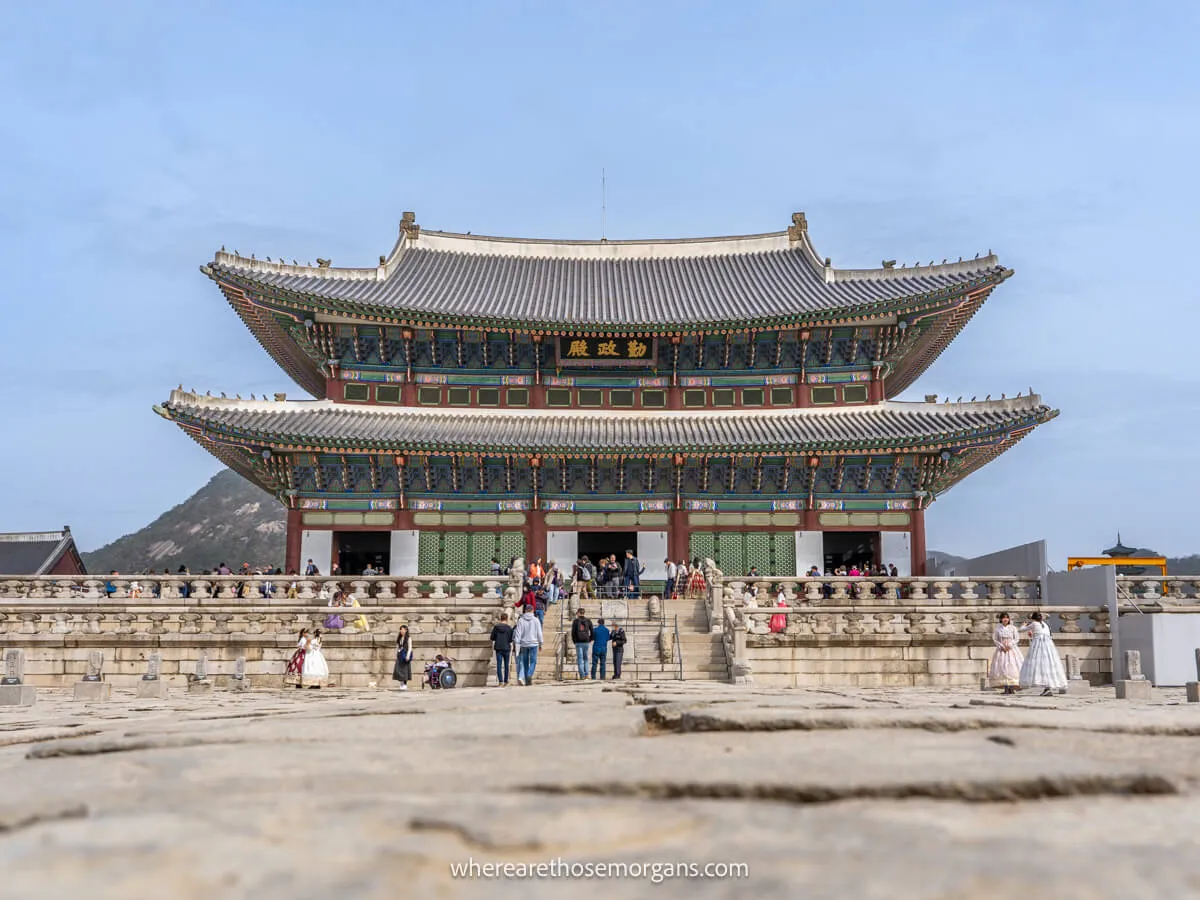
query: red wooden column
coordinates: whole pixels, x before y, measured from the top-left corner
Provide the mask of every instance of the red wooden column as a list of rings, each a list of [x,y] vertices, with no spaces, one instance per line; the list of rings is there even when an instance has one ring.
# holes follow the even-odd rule
[[[668,557],[675,562],[685,559],[690,560],[690,550],[688,516],[687,511],[683,509],[673,509],[670,514],[669,523],[668,546]]]
[[[926,560],[927,556],[924,514],[925,510],[918,508],[913,510],[912,515],[911,548],[911,570],[913,576],[924,576],[926,572]]]
[[[881,403],[885,398],[884,382],[881,376],[881,369],[878,367],[873,367],[872,372],[872,379],[869,385],[869,401],[872,403]]]
[[[531,563],[541,556],[544,560],[547,554],[546,539],[545,513],[541,510],[531,510],[527,513],[525,562],[527,571]]]
[[[290,507],[287,511],[286,527],[285,558],[284,570],[286,574],[294,571],[299,573],[301,564],[301,548],[303,524],[302,519],[302,510]]]

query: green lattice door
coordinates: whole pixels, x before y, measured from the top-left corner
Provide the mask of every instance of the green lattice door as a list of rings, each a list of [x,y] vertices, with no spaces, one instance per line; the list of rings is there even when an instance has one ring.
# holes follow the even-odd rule
[[[691,557],[712,558],[719,569],[731,577],[741,577],[752,567],[757,567],[759,574],[766,576],[796,576],[795,537],[793,532],[754,532],[694,532],[689,535],[689,549]]]
[[[511,557],[524,557],[524,534],[520,532],[475,532],[421,531],[419,539],[418,574],[422,576],[453,575],[481,577],[489,574],[492,557],[498,558],[502,566],[506,568]]]

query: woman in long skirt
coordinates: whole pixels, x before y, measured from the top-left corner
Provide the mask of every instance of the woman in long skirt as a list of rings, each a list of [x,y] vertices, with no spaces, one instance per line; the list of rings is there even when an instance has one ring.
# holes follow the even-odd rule
[[[1019,632],[1012,624],[1008,613],[1002,613],[993,632],[993,641],[995,648],[988,670],[988,676],[992,686],[1003,686],[1003,694],[1013,694],[1020,683],[1021,670],[1024,660],[1019,648]]]
[[[396,659],[393,670],[392,679],[400,683],[400,690],[407,690],[407,684],[411,679],[411,664],[413,653],[409,631],[407,625],[400,625],[396,646]]]
[[[771,615],[769,622],[769,632],[774,634],[784,632],[787,624],[787,615],[780,613]],[[776,606],[785,608],[788,606],[784,590],[781,588],[778,594],[777,599]]]
[[[697,556],[693,561],[689,578],[687,596],[691,599],[697,599],[705,596],[706,586],[706,582],[700,559]]]
[[[321,647],[321,633],[320,629],[315,629],[309,639],[303,665],[302,685],[313,689],[322,687],[329,681],[329,669]]]
[[[1021,668],[1019,679],[1020,688],[1043,687],[1042,696],[1050,695],[1054,690],[1066,691],[1067,683],[1066,674],[1049,629],[1040,612],[1034,612],[1030,620],[1019,630],[1031,633],[1031,641],[1028,653]]]
[[[287,665],[283,682],[285,684],[294,684],[297,688],[301,687],[304,663],[308,639],[308,628],[302,628],[299,634],[298,644]]]

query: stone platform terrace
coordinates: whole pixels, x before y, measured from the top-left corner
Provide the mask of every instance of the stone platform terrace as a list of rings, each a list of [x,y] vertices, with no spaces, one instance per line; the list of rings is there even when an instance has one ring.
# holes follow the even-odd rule
[[[225,898],[704,897],[1002,898],[1190,897],[1200,895],[1200,705],[1184,703],[1183,690],[1157,690],[1149,702],[1115,702],[1111,688],[1095,688],[1087,698],[1004,697],[967,689],[777,689],[689,683],[626,685],[567,683],[526,688],[467,688],[444,692],[254,690],[138,701],[121,688],[107,704],[75,704],[66,690],[42,688],[34,708],[0,708],[0,892],[5,897]],[[450,864],[477,861],[747,863],[749,879],[607,880],[451,880]]]

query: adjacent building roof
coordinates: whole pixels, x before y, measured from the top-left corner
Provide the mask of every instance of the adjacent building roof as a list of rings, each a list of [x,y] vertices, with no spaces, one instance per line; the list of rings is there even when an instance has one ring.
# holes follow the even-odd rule
[[[65,527],[62,531],[15,533],[0,533],[0,575],[27,576],[50,574],[58,567],[74,573],[84,574],[86,570],[79,555],[69,528]]]
[[[1010,400],[948,404],[885,402],[874,406],[750,411],[676,411],[512,410],[358,407],[330,401],[249,401],[217,399],[178,390],[156,411],[190,429],[198,439],[219,442],[232,439],[265,449],[328,450],[344,451],[383,449],[438,452],[539,452],[568,454],[662,452],[715,453],[768,450],[799,452],[854,448],[873,449],[937,449],[944,446],[962,447],[977,441],[988,446],[1021,436],[1030,428],[1057,415],[1035,395]]]
[[[802,213],[788,231],[757,235],[662,241],[541,241],[423,231],[407,219],[392,253],[376,267],[347,269],[250,259],[222,250],[203,271],[219,282],[325,300],[408,319],[463,320],[519,328],[580,328],[603,325],[625,328],[685,328],[734,323],[796,321],[835,311],[886,312],[888,306],[916,297],[989,287],[1011,274],[992,254],[962,263],[864,270],[835,269],[815,253]]]

